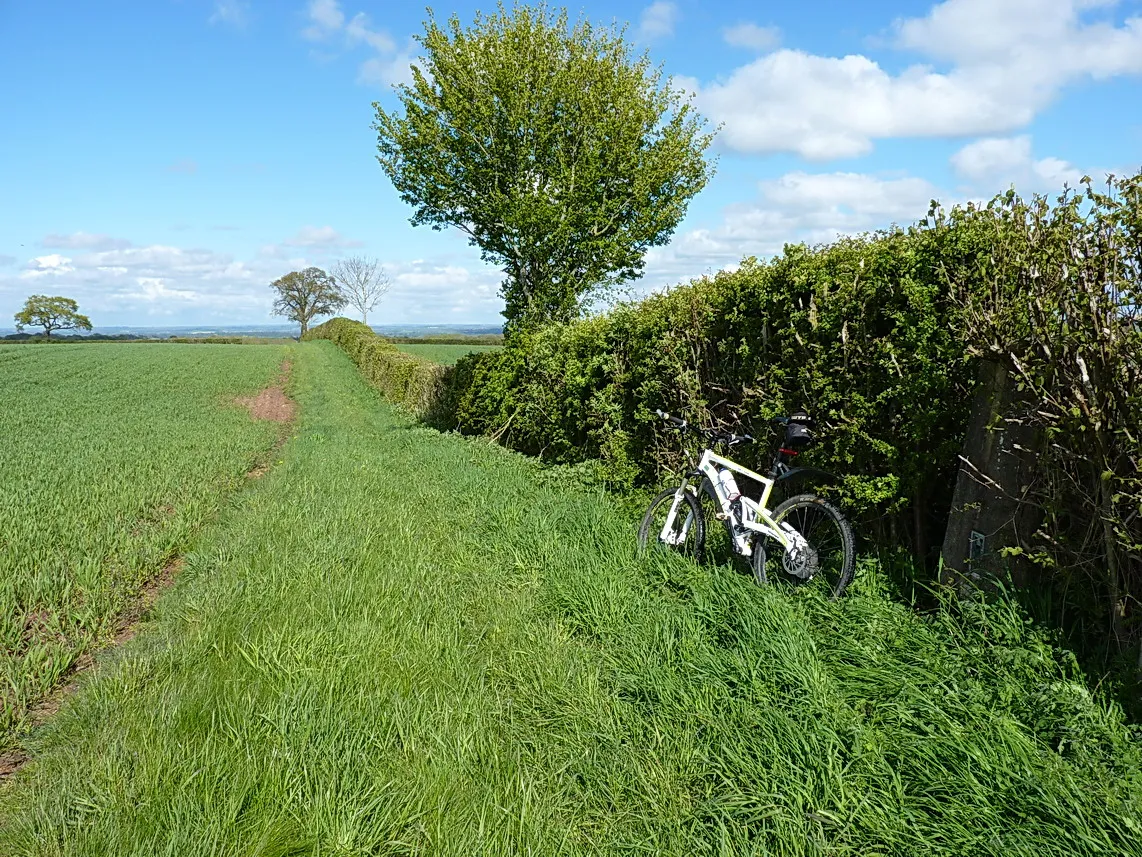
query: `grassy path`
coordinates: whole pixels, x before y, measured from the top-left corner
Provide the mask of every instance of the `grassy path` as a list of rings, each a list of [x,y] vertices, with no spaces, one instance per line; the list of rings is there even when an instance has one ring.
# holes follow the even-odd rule
[[[246,493],[191,553],[176,587],[160,600],[154,625],[121,650],[39,737],[38,757],[17,782],[0,790],[0,853],[7,855],[756,854],[783,855],[946,854],[1136,854],[1142,826],[1142,777],[1138,746],[1110,711],[1091,701],[1073,669],[1001,610],[966,621],[922,618],[877,597],[855,597],[837,605],[753,586],[744,575],[634,554],[632,527],[604,497],[538,484],[532,463],[498,448],[422,429],[378,401],[334,346],[321,341],[298,347],[292,389],[302,405],[301,432],[284,448],[280,465]]]

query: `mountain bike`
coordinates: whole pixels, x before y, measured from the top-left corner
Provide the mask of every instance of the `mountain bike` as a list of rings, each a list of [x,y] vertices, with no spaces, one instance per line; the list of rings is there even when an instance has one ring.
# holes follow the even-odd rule
[[[768,507],[775,485],[796,477],[812,474],[830,476],[821,470],[790,466],[789,462],[815,440],[812,418],[802,411],[773,421],[786,431],[767,476],[760,475],[715,452],[714,447],[728,447],[757,442],[753,437],[715,429],[701,429],[659,410],[657,414],[670,428],[699,435],[706,443],[697,465],[683,477],[678,487],[665,489],[654,498],[639,527],[638,538],[641,550],[651,545],[690,555],[700,563],[706,546],[708,516],[724,525],[732,552],[748,559],[756,582],[765,585],[770,579],[783,577],[799,584],[814,584],[826,587],[833,599],[841,597],[853,577],[855,559],[854,538],[851,526],[833,504],[814,494],[799,494],[786,499],[770,512]],[[735,473],[763,486],[758,500],[743,495],[738,487]],[[780,560],[770,557],[769,544],[780,550]],[[703,513],[703,505],[713,508],[713,516]]]

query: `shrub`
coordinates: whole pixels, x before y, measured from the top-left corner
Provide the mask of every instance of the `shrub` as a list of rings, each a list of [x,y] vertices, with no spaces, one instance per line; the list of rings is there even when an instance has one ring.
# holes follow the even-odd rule
[[[463,432],[497,436],[505,445],[561,463],[600,458],[614,484],[653,483],[665,466],[682,464],[678,436],[663,430],[653,411],[660,408],[704,424],[743,425],[764,442],[774,436],[767,420],[806,406],[823,425],[821,445],[810,455],[813,464],[842,474],[841,492],[852,513],[869,519],[876,535],[897,543],[907,539],[920,555],[939,545],[970,407],[974,373],[956,331],[954,306],[937,262],[949,250],[955,257],[974,252],[973,242],[917,228],[843,240],[825,247],[792,246],[770,263],[748,258],[737,271],[718,273],[593,318],[553,326],[519,339],[499,353],[474,355],[460,362],[449,382],[453,425]],[[746,466],[767,469],[772,448],[765,442],[739,455]]]
[[[446,367],[402,352],[363,323],[338,317],[308,330],[303,339],[327,339],[339,346],[349,355],[367,381],[391,401],[404,407],[418,416],[432,417],[441,398],[442,387],[447,371]]]

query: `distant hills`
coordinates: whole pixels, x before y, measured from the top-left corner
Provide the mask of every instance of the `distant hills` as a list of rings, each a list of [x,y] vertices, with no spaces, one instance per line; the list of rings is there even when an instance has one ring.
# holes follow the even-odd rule
[[[136,338],[163,339],[172,337],[185,338],[228,337],[296,337],[300,331],[297,325],[199,325],[195,326],[96,326],[91,333],[90,337],[127,339]],[[416,338],[433,336],[502,334],[502,325],[398,324],[388,325],[372,325],[373,329],[382,336]],[[0,338],[26,338],[32,331],[17,335],[13,328],[0,328]],[[67,333],[59,332],[53,335],[53,339],[63,339],[68,337]]]

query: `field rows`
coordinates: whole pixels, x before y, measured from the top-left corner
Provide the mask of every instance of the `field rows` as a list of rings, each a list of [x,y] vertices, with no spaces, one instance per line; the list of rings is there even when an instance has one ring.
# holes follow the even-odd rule
[[[0,747],[11,741],[29,705],[55,684],[81,653],[109,634],[115,615],[170,558],[186,548],[197,531],[276,437],[276,428],[254,422],[232,397],[259,389],[275,376],[286,350],[280,347],[115,344],[0,347],[0,388],[5,393],[0,419]]]

